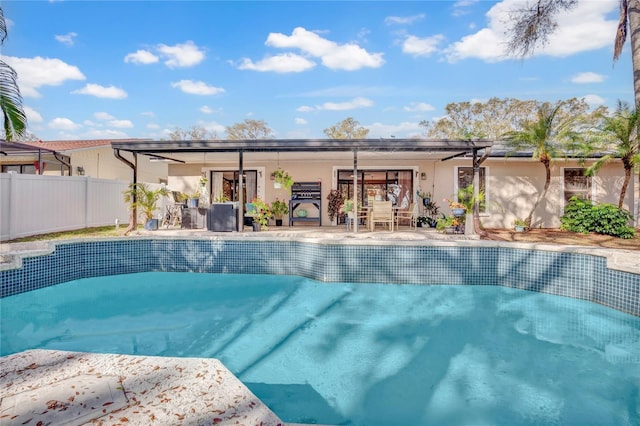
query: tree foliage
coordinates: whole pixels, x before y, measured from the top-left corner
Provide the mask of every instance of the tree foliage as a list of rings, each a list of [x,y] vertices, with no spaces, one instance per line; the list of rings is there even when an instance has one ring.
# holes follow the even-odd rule
[[[17,74],[14,69],[0,59],[0,109],[2,110],[4,135],[7,141],[15,140],[25,133],[27,126],[27,119],[22,104],[22,98],[17,81]],[[0,46],[3,45],[7,37],[7,29],[2,8],[0,6]]]
[[[322,130],[329,139],[362,139],[366,138],[370,130],[360,125],[360,123],[351,117],[349,117],[330,127]]]
[[[427,137],[443,139],[460,139],[464,140],[482,138],[498,140],[506,133],[520,129],[521,125],[535,116],[537,105],[536,101],[526,101],[510,98],[501,99],[494,97],[485,102],[460,102],[447,104],[445,108],[446,115],[433,123],[424,120],[419,123],[425,130]]]
[[[189,129],[183,129],[177,126],[173,131],[169,133],[169,139],[173,141],[184,140],[218,140],[217,133],[214,131],[210,131],[201,126],[194,125]]]
[[[225,127],[226,138],[232,140],[251,140],[272,138],[274,135],[273,130],[269,128],[266,122],[262,120],[245,119],[243,122],[234,124],[230,126]]]
[[[602,123],[598,128],[601,144],[591,148],[592,151],[608,152],[601,157],[591,166],[587,170],[587,175],[595,175],[600,169],[604,165],[617,158],[621,159],[624,168],[625,176],[619,197],[618,208],[622,208],[630,180],[633,169],[640,167],[640,112],[637,108],[633,108],[626,102],[618,101],[618,105],[616,111],[611,115],[602,115]]]

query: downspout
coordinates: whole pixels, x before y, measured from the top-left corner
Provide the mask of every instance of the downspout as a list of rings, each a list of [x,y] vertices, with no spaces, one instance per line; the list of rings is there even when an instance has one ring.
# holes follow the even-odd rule
[[[243,165],[243,150],[240,149],[238,152],[239,156],[238,190],[238,201],[237,224],[237,231],[242,233],[244,226],[244,207],[245,203],[243,197],[243,172],[244,174]]]
[[[72,167],[70,163],[71,162],[66,162],[64,159],[64,157],[60,157],[60,155],[58,152],[54,152],[53,154],[54,158],[59,161],[62,165],[67,167],[69,174],[69,176],[72,176]]]
[[[120,150],[114,148],[114,156],[127,165],[132,169],[133,175],[133,180],[132,185],[135,187],[137,183],[137,154],[134,152],[132,152],[134,159],[134,163],[133,163],[125,158],[120,154]],[[137,228],[137,211],[136,202],[137,200],[136,193],[135,190],[132,194],[132,206],[130,212],[130,217],[129,224],[127,228],[124,232],[125,236],[126,235],[133,230]]]
[[[357,164],[357,157],[358,149],[354,147],[353,152],[353,186],[354,190],[353,195],[353,232],[358,233],[357,207],[358,209],[358,187]]]

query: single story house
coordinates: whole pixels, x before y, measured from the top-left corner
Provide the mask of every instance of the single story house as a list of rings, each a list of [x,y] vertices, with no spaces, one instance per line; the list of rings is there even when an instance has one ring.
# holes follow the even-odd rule
[[[250,201],[257,196],[268,203],[278,199],[288,201],[291,196],[286,190],[274,187],[272,173],[278,169],[284,169],[298,182],[315,182],[318,186],[320,203],[305,207],[311,217],[319,217],[318,222],[308,221],[295,226],[330,224],[325,200],[333,188],[351,199],[355,184],[359,203],[367,204],[370,197],[392,198],[398,205],[418,200],[417,193],[429,193],[443,214],[451,214],[446,200],[456,198],[457,190],[474,182],[474,163],[480,188],[485,191],[486,199],[481,212],[481,220],[484,227],[511,228],[514,219],[526,217],[543,189],[545,182],[545,167],[527,152],[509,156],[499,143],[483,140],[463,141],[390,138],[341,140],[317,139],[279,140],[151,141],[113,141],[111,145],[115,154],[128,164],[137,181],[144,181],[144,174],[133,165],[143,156],[166,164],[168,188],[186,193],[197,192],[202,177],[207,179],[207,188],[212,200]],[[614,161],[604,166],[595,177],[584,176],[583,172],[595,159],[562,158],[553,160],[551,167],[551,183],[547,196],[538,206],[533,216],[532,227],[559,228],[560,218],[568,199],[574,195],[584,196],[596,202],[617,204],[624,177],[624,170],[621,161]],[[640,197],[640,181],[636,173],[629,184],[623,208],[632,212],[638,227],[638,201]]]

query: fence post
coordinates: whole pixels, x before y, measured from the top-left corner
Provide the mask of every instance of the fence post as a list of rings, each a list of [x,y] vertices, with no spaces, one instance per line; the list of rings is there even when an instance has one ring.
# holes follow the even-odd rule
[[[88,228],[89,220],[89,205],[90,183],[90,179],[89,175],[84,177],[85,183],[84,204],[85,205],[84,212],[84,228]]]
[[[9,205],[9,212],[7,220],[9,227],[9,240],[13,240],[15,238],[14,223],[14,219],[18,213],[18,208],[16,199],[17,189],[17,178],[18,174],[14,172],[10,172],[9,175],[10,176],[9,195],[8,199]]]

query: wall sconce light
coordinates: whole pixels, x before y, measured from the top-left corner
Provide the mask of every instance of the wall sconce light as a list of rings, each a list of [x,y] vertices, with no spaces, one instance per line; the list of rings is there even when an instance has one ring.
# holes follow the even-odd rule
[[[270,175],[270,180],[275,180],[275,172],[272,172]]]
[[[83,176],[85,175],[85,171],[83,167],[82,166],[78,166],[76,169],[77,173],[79,176]]]
[[[262,178],[262,171],[258,171],[259,177]]]
[[[427,178],[427,176],[425,172],[421,172],[420,177],[421,180],[426,180]]]

